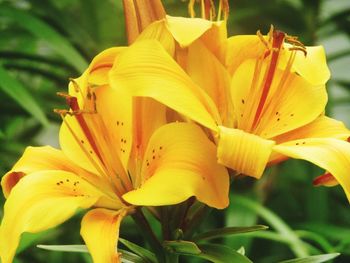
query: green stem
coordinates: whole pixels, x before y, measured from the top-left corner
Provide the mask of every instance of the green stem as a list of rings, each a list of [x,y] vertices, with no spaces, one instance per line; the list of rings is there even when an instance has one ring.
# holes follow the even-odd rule
[[[169,252],[166,252],[165,255],[165,263],[178,263],[179,261],[179,255]]]
[[[166,262],[165,260],[164,251],[162,246],[160,242],[154,233],[148,222],[141,209],[139,208],[132,216],[133,219],[137,225],[141,230],[141,234],[142,233],[144,237],[152,248],[159,262]]]

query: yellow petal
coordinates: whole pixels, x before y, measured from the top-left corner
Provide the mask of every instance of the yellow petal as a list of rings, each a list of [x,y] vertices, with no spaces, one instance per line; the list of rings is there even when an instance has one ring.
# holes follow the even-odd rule
[[[127,90],[134,96],[150,97],[166,105],[211,129],[216,131],[216,122],[221,121],[214,103],[206,93],[192,82],[192,81],[186,74],[167,53],[157,41],[146,40],[137,42],[120,55],[113,68],[110,73],[110,81],[113,88]]]
[[[233,126],[232,114],[230,111],[232,108],[232,103],[230,100],[230,77],[224,67],[212,53],[205,46],[202,41],[197,41],[188,47],[188,51],[187,72],[194,82],[203,89],[204,89],[214,102],[220,114],[222,122],[226,126]]]
[[[97,110],[97,114],[101,116],[103,124],[100,130],[100,137],[103,133],[107,140],[106,146],[111,150],[112,148],[116,149],[115,155],[111,151],[110,155],[113,155],[113,162],[115,163],[118,156],[124,168],[127,169],[132,143],[132,103],[133,105],[132,98],[122,90],[116,90],[109,87],[101,87],[95,90],[97,99],[96,104]]]
[[[326,83],[330,77],[330,72],[327,65],[326,60],[325,52],[323,46],[311,46],[306,48],[307,55],[305,56],[303,52],[296,52],[296,56],[292,67],[292,71],[297,73],[304,78],[309,82],[314,85],[321,85]],[[286,64],[288,60],[290,55],[290,51],[286,50],[281,53],[280,64],[282,67]],[[291,45],[285,44],[285,48],[288,49]]]
[[[325,116],[321,116],[312,122],[306,125],[286,133],[273,138],[276,142],[276,144],[302,139],[309,138],[334,138],[342,140],[346,140],[350,136],[350,132],[345,126],[342,122],[336,120]],[[271,156],[269,162],[274,163],[279,162],[287,157],[277,152],[273,152]]]
[[[207,20],[198,18],[194,18],[174,17],[166,15],[166,25],[168,29],[171,33],[175,39],[180,45],[181,47],[185,47],[189,45],[196,40],[212,27],[213,23]]]
[[[27,147],[21,158],[17,162],[10,171],[3,176],[1,183],[2,187],[5,197],[7,197],[12,189],[18,182],[25,175],[39,171],[46,170],[61,170],[71,172],[78,174],[90,182],[95,184],[99,184],[96,178],[92,175],[81,169],[73,163],[59,150],[53,148],[49,146],[42,147]]]
[[[83,102],[87,95],[87,90],[88,86],[95,85],[106,85],[108,82],[108,72],[111,68],[115,59],[126,47],[115,47],[113,48],[107,49],[98,54],[92,61],[86,71],[78,78],[74,79],[74,83],[71,81],[69,84],[69,94],[72,96],[77,97],[79,102],[80,108],[84,108]]]
[[[326,116],[320,116],[312,122],[304,126],[281,135],[274,138],[277,144],[294,140],[306,138],[334,138],[338,139],[345,140],[350,136],[350,132],[345,126],[343,122],[330,118]]]
[[[219,137],[217,154],[218,156],[218,162],[240,173],[257,178],[261,177],[269,159],[274,143],[274,141],[264,139],[258,136],[236,129],[232,129],[221,126],[219,126],[220,132]]]
[[[213,24],[211,28],[203,34],[200,38],[201,42],[206,46],[211,53],[215,55],[222,64],[223,65],[225,65],[225,56],[227,41],[227,36],[226,21],[216,21],[218,22],[213,22]]]
[[[94,140],[89,138],[91,136],[86,136],[75,116],[67,115],[64,120],[60,128],[59,137],[60,145],[64,154],[76,165],[97,175],[100,176],[100,170],[102,169],[102,165],[99,160],[99,157],[96,152],[90,141]]]
[[[256,35],[237,35],[227,39],[226,48],[225,64],[231,76],[242,62],[248,59],[254,59],[259,57],[266,48],[261,41]]]
[[[149,140],[151,136],[154,132],[156,130],[167,122],[166,113],[166,107],[162,104],[150,98],[133,98],[133,109],[134,113],[133,124],[133,147],[130,158],[128,167],[131,176],[136,176],[138,179],[134,179],[137,181],[139,179],[139,174],[138,174],[141,168],[142,162]]]
[[[165,20],[160,20],[162,21],[157,21],[151,24],[147,27],[145,29],[140,35],[137,39],[137,41],[145,40],[147,39],[151,39],[159,41],[166,51],[168,51],[169,55],[173,57],[175,53],[175,42],[173,37],[170,33],[166,26],[166,24]]]
[[[155,132],[150,141],[146,153],[142,170],[142,185],[136,190],[126,193],[123,197],[127,202],[137,205],[148,205],[152,206],[167,205],[179,203],[187,199],[192,196],[196,196],[198,200],[210,206],[217,208],[225,208],[228,204],[229,178],[226,169],[217,163],[216,158],[216,148],[207,138],[201,129],[194,124],[184,123],[174,123],[163,126]]]
[[[117,252],[117,243],[119,236],[119,229],[121,221],[125,215],[125,210],[114,211],[105,209],[98,208],[100,209],[94,209],[88,212],[83,218],[81,225],[81,234],[93,259],[93,263],[114,263],[121,262],[119,255]]]
[[[344,190],[350,202],[350,179],[349,175],[350,167],[350,143],[336,139],[330,138],[310,138],[297,141],[289,142],[274,146],[274,150],[280,153],[293,158],[306,160],[326,170],[335,177]]]
[[[28,232],[35,233],[57,226],[72,216],[78,208],[88,208],[95,204],[103,195],[100,191],[76,175],[68,172],[60,171],[43,171],[32,174],[21,179],[12,190],[4,205],[4,216],[1,224],[0,249],[0,256],[3,263],[8,263],[12,262],[20,237],[23,232]]]

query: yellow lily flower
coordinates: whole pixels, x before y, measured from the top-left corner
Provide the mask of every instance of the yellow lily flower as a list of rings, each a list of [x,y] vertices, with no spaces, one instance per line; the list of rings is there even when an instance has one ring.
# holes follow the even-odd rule
[[[304,47],[296,38],[287,36],[285,33],[272,29],[266,37],[259,33],[255,36],[238,36],[227,39],[223,43],[218,52],[214,52],[201,36],[202,31],[198,29],[190,36],[182,35],[187,39],[192,39],[184,44],[183,49],[170,49],[169,41],[174,41],[176,34],[170,30],[167,19],[150,25],[130,49],[122,54],[111,70],[110,75],[112,86],[116,89],[125,85],[133,96],[150,97],[162,103],[211,130],[217,147],[217,157],[219,162],[239,173],[260,178],[266,166],[275,163],[288,157],[305,159],[327,170],[341,185],[350,200],[350,185],[346,175],[350,165],[350,145],[346,140],[350,135],[349,130],[340,122],[324,116],[324,110],[327,100],[325,84],[330,75],[325,59],[323,47]],[[184,22],[176,24],[185,31],[195,24],[205,25],[212,22],[201,19],[167,18],[171,21],[178,20]],[[162,29],[147,31],[158,23],[165,23]],[[185,55],[180,59],[176,54],[183,51]],[[181,40],[177,36],[177,42],[181,44]],[[164,33],[165,27],[168,33]],[[175,32],[181,33],[180,29]]]
[[[229,181],[226,169],[216,163],[214,144],[208,140],[204,132],[194,124],[184,123],[166,123],[164,106],[151,100],[142,105],[152,112],[152,116],[140,107],[138,113],[132,111],[132,98],[119,91],[110,88],[108,74],[116,58],[128,48],[112,48],[98,55],[81,77],[70,82],[68,95],[64,95],[70,107],[70,111],[58,110],[64,119],[60,131],[61,151],[48,146],[42,147],[28,147],[21,158],[3,178],[1,182],[6,199],[4,210],[4,215],[0,228],[0,256],[2,263],[12,262],[22,232],[36,233],[60,224],[72,216],[79,209],[91,209],[84,215],[81,226],[81,234],[95,263],[120,262],[120,256],[115,250],[118,239],[120,223],[123,218],[134,211],[134,205],[155,206],[177,204],[192,196],[212,207],[223,208],[228,205],[228,195]],[[139,112],[144,117],[141,123],[137,117]]]

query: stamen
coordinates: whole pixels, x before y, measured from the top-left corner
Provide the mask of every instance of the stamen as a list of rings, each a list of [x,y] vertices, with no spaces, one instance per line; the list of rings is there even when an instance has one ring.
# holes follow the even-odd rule
[[[290,36],[286,35],[285,39],[287,43],[291,44],[294,46],[288,49],[291,51],[296,50],[294,51],[299,51],[303,52],[305,57],[307,56],[307,52],[306,48],[303,43],[298,40],[298,37],[294,36]]]
[[[217,17],[218,22],[222,17],[222,12],[224,15],[224,20],[227,20],[229,12],[229,5],[228,0],[219,0],[218,16],[216,16],[216,10],[214,2],[214,0],[197,0],[197,2],[200,2],[201,17],[202,19],[206,19],[212,21]],[[194,5],[195,7],[196,0],[189,0],[188,9],[189,15],[190,13],[191,18],[194,18],[196,15],[194,9]]]
[[[195,16],[196,15],[194,10],[195,0],[189,0],[188,9],[189,15],[190,13],[191,18],[194,18]]]
[[[265,81],[263,87],[262,92],[258,106],[255,115],[252,127],[254,130],[259,120],[265,103],[271,86],[276,68],[280,50],[283,44],[285,37],[285,33],[275,30],[277,31],[273,31],[272,52],[270,63],[267,73]]]

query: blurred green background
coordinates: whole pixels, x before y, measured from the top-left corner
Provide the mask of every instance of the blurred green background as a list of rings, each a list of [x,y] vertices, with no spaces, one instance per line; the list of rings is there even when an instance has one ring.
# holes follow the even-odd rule
[[[0,0],[0,173],[4,174],[21,155],[27,145],[58,145],[58,128],[61,120],[53,113],[52,108],[65,108],[64,101],[55,95],[57,91],[66,91],[68,77],[78,77],[94,56],[105,48],[126,44],[122,6],[121,0]],[[235,179],[232,188],[231,204],[228,209],[210,214],[202,229],[226,226],[247,226],[259,223],[271,226],[268,231],[226,238],[218,241],[237,249],[244,245],[247,256],[257,263],[269,263],[298,256],[294,248],[295,238],[313,254],[336,252],[343,253],[334,262],[350,262],[350,206],[340,187],[328,188],[313,188],[312,179],[323,172],[306,162],[290,160],[278,166],[268,169],[263,179],[257,182],[248,178]],[[327,114],[343,121],[350,127],[350,22],[350,1],[346,0],[234,0],[230,0],[229,35],[242,34],[254,34],[259,29],[263,32],[267,32],[271,24],[291,35],[297,35],[305,45],[321,44],[325,46],[332,78],[328,83],[329,100]],[[77,244],[82,243],[79,233],[81,214],[60,227],[38,235],[25,234],[16,262],[91,262],[88,255],[63,253],[46,251],[36,248],[35,244]],[[187,16],[187,4],[179,0],[163,0],[168,14]],[[124,220],[121,236],[137,243],[143,244],[131,221]],[[253,201],[248,203],[246,197]],[[0,202],[5,202],[2,196]]]

